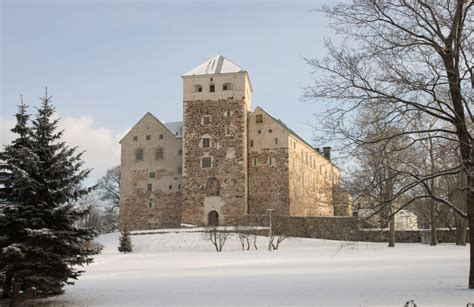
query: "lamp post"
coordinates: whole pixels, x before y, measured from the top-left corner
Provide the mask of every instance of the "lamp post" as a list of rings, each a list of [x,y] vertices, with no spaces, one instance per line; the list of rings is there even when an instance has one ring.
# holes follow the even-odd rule
[[[269,213],[269,244],[268,248],[271,252],[272,248],[272,239],[273,235],[272,226],[272,211],[274,211],[274,209],[267,209],[267,210]]]

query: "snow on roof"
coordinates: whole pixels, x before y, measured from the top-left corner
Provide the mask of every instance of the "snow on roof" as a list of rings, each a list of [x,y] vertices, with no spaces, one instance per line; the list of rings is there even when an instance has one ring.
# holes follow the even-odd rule
[[[164,126],[177,138],[182,137],[183,133],[183,122],[181,121],[177,121],[179,122],[173,122],[163,123]]]
[[[184,74],[183,76],[202,75],[213,74],[230,73],[243,72],[244,70],[240,67],[223,56],[218,54],[195,68]]]

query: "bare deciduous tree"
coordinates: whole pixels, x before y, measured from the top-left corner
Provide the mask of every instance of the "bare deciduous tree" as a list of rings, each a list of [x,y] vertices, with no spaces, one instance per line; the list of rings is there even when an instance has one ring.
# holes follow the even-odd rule
[[[413,146],[420,141],[420,131],[411,124],[412,120],[420,117],[437,118],[438,124],[429,130],[433,141],[446,140],[458,144],[459,165],[422,175],[411,174],[413,180],[393,194],[393,200],[421,185],[428,188],[426,194],[416,197],[433,199],[438,203],[447,206],[468,220],[471,242],[470,246],[471,258],[468,288],[474,288],[474,185],[473,114],[472,110],[474,79],[473,63],[474,45],[473,39],[474,25],[473,0],[433,1],[405,0],[364,0],[323,7],[318,11],[326,13],[332,21],[332,25],[344,38],[338,47],[327,39],[328,56],[321,60],[307,59],[320,75],[313,86],[307,88],[304,96],[322,101],[337,101],[337,107],[329,111],[325,122],[330,129],[325,131],[331,139],[345,138],[355,146],[360,146],[357,131],[351,131],[351,117],[360,107],[380,100],[389,112],[385,121],[407,123],[405,128],[389,137],[393,138],[404,135],[410,138]],[[462,174],[465,185],[459,188],[466,193],[466,213],[448,199],[434,194],[429,189],[430,179]],[[371,142],[385,141],[386,137]]]
[[[209,225],[206,229],[207,234],[210,241],[212,243],[218,253],[222,251],[227,239],[230,234],[230,233],[227,228],[222,226],[220,227],[213,225]]]

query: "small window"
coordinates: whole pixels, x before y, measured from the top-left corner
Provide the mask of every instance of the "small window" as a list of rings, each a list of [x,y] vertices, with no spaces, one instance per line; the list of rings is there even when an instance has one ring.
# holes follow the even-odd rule
[[[202,86],[198,84],[196,85],[194,85],[194,92],[202,92]]]
[[[156,151],[155,158],[158,160],[163,160],[164,158],[164,149],[161,147],[157,148]]]
[[[169,185],[169,190],[172,190],[172,185]]]
[[[182,156],[183,151],[181,150],[183,149],[179,149],[178,152],[178,156]]]
[[[178,174],[180,174],[181,176],[182,172],[182,167],[178,167]]]
[[[202,141],[202,147],[205,148],[209,148],[210,146],[210,139],[208,138],[203,138]]]
[[[136,160],[139,161],[143,161],[143,155],[144,157],[143,149],[139,148],[141,149],[137,149],[136,152]]]
[[[203,157],[201,163],[202,168],[210,168],[211,166],[211,157]]]
[[[162,140],[164,139],[164,135],[163,134],[159,134],[159,139]]]
[[[278,144],[278,138],[275,138],[274,140],[275,144]]]
[[[225,133],[227,135],[231,135],[231,129],[230,128],[226,128]]]
[[[272,133],[272,129],[269,129],[268,132],[271,133]]]
[[[150,172],[149,174],[149,178],[155,178],[155,172]]]
[[[210,124],[210,116],[208,115],[204,115],[206,116],[203,116],[202,120],[202,124],[206,125]]]
[[[210,86],[210,92],[215,92],[215,86],[216,85],[212,84]]]
[[[256,117],[256,123],[263,123],[263,115],[261,114],[257,114]]]
[[[151,207],[152,209],[152,203],[150,201],[148,205],[150,209]]]
[[[138,136],[133,136],[133,141],[138,141]]]
[[[273,158],[269,157],[268,162],[269,165],[272,165],[272,159]]]
[[[179,191],[181,189],[181,185],[179,183],[178,188]]]
[[[151,136],[150,135],[146,135],[146,139],[148,142],[151,138]]]
[[[257,160],[255,157],[254,160],[253,158],[254,166],[257,166]]]
[[[223,88],[222,86],[223,91],[232,90],[233,88],[232,89],[232,84],[230,83],[227,83],[223,84]]]
[[[254,141],[252,140],[250,140],[250,147],[253,147],[254,145]]]
[[[148,184],[147,187],[147,191],[152,191],[152,184]]]
[[[258,130],[258,134],[261,134],[261,130]]]

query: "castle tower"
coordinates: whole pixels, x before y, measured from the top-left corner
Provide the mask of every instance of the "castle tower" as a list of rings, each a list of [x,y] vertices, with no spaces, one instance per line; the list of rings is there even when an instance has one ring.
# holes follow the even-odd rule
[[[252,88],[247,72],[221,55],[217,55],[182,76],[183,86],[184,135],[183,139],[182,222],[196,224],[222,224],[231,222],[232,218],[248,213],[248,149],[247,145],[248,115],[250,111]]]

